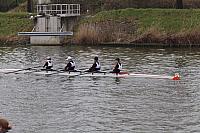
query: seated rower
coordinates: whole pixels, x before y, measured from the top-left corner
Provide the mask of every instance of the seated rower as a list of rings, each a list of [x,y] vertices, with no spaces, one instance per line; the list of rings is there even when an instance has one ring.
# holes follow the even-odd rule
[[[47,57],[47,60],[43,67],[44,68],[47,70],[51,70],[53,66],[53,65],[52,61],[50,57]]]
[[[120,72],[122,69],[122,65],[119,58],[116,58],[116,63],[114,68],[112,72],[111,70],[111,73],[116,73],[116,74],[120,73]]]
[[[94,62],[92,66],[87,72],[91,72],[100,71],[101,67],[101,66],[98,60],[98,57],[95,57],[94,60]]]
[[[172,78],[172,80],[180,80],[180,76],[179,73],[175,73],[175,74]]]
[[[73,58],[69,56],[66,60],[68,61],[68,63],[66,67],[63,69],[66,71],[75,71],[75,62],[71,59]]]

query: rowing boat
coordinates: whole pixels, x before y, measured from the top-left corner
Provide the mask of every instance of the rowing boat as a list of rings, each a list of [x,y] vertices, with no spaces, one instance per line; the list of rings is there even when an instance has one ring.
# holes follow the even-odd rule
[[[4,74],[9,73],[15,72],[14,73],[14,74],[27,73],[32,73],[36,75],[50,75],[67,76],[72,76],[89,77],[124,77],[147,78],[165,79],[173,79],[173,76],[161,75],[145,74],[138,73],[134,73],[122,72],[118,74],[114,73],[104,72],[88,72],[76,71],[68,72],[61,70],[49,70],[33,69],[20,71],[18,71],[22,69],[0,69],[0,73]]]

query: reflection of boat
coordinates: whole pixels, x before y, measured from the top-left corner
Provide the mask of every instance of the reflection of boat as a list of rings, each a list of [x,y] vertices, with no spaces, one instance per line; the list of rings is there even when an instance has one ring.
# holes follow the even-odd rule
[[[177,75],[173,76],[161,75],[143,74],[139,73],[134,73],[122,72],[118,74],[114,73],[104,72],[105,71],[96,72],[92,72],[76,71],[67,72],[62,70],[47,70],[37,69],[33,69],[29,68],[31,69],[0,69],[0,73],[4,74],[8,74],[12,73],[16,74],[25,73],[32,73],[38,75],[53,75],[68,76],[72,76],[89,77],[124,77],[147,78],[165,79],[181,80],[180,79],[180,75],[179,78],[173,78]]]

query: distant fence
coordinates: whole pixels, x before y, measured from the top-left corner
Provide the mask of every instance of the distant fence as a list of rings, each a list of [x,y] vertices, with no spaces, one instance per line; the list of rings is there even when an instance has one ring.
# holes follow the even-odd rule
[[[37,5],[37,14],[56,14],[62,16],[79,16],[80,14],[80,4],[51,4],[47,5]]]

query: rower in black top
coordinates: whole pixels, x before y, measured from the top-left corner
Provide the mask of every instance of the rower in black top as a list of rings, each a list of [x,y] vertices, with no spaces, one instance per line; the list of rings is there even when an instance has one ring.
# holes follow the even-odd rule
[[[44,68],[47,70],[51,70],[53,66],[53,65],[52,61],[50,57],[47,57],[47,60],[43,67]]]
[[[101,67],[101,66],[98,60],[98,57],[95,57],[94,60],[94,62],[92,66],[87,72],[91,72],[100,71]]]
[[[121,69],[122,71],[122,65],[119,58],[116,58],[116,63],[114,68],[112,72],[110,73],[118,73],[116,74],[120,73]]]
[[[69,56],[66,60],[68,61],[68,63],[66,67],[63,69],[66,71],[75,71],[75,62],[71,59],[73,58]]]

